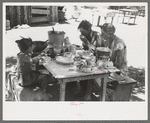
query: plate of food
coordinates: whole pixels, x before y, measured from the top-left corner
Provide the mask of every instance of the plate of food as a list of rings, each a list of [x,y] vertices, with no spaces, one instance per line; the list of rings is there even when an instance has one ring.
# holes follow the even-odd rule
[[[61,56],[57,56],[56,59],[56,63],[65,65],[69,65],[74,63],[74,60],[72,58],[68,57]]]
[[[84,73],[88,73],[93,72],[93,70],[91,66],[87,65],[87,62],[84,60],[81,61],[76,65],[77,69],[77,71],[84,72]]]

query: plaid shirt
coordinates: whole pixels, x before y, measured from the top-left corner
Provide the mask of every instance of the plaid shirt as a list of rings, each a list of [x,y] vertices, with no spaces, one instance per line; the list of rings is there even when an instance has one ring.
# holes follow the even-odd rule
[[[86,37],[90,44],[96,47],[100,47],[101,45],[101,40],[100,33],[99,33],[95,31],[91,31],[90,35],[87,37]],[[83,42],[82,43],[83,49],[85,50],[89,50],[89,46]]]

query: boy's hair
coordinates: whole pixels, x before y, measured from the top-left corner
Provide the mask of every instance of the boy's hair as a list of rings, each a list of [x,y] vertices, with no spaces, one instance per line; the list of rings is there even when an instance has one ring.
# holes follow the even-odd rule
[[[86,20],[84,20],[79,24],[78,29],[82,28],[88,31],[91,30],[92,24]]]

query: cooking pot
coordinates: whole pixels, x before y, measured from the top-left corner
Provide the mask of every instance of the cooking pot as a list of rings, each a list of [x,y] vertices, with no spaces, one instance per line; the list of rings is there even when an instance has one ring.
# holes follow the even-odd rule
[[[97,47],[96,50],[98,56],[110,56],[110,54],[111,50],[109,48],[105,47]]]

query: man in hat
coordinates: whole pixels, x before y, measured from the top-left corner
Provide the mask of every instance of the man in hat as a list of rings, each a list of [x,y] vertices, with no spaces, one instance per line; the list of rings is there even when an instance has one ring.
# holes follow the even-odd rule
[[[101,47],[109,47],[107,48],[111,49],[110,60],[111,61],[113,62],[114,66],[121,70],[121,74],[126,75],[128,74],[127,64],[126,53],[127,51],[126,46],[123,40],[116,36],[115,33],[116,29],[113,25],[109,23],[107,23],[103,24],[101,27],[100,25],[101,31]]]
[[[46,92],[46,88],[48,84],[48,82],[49,76],[47,75],[41,74],[38,70],[37,72],[34,68],[34,66],[39,60],[40,58],[41,60],[41,56],[39,55],[35,57],[32,57],[33,53],[32,53],[35,46],[35,44],[34,46],[31,38],[23,38],[20,40],[16,40],[16,44],[17,43],[19,48],[21,52],[17,54],[17,69],[19,80],[19,85],[23,87],[27,87],[29,86],[36,85],[40,87]]]

